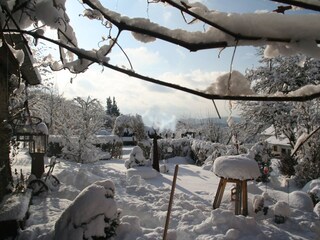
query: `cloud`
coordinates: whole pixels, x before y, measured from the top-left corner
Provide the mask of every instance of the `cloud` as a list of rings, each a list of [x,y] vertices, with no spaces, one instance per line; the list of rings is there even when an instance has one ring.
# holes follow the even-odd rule
[[[160,57],[160,53],[157,51],[151,51],[149,50],[145,47],[139,47],[137,48],[125,48],[124,51],[127,55],[135,71],[144,71],[150,69],[150,68],[158,65],[162,62],[166,62],[168,60],[163,59]],[[129,69],[130,65],[123,52],[117,52],[111,56],[111,63],[114,64],[121,66],[123,65],[127,67]]]
[[[198,118],[211,116],[212,117],[218,117],[211,100],[205,99],[177,90],[168,88],[133,78],[106,68],[102,73],[101,66],[93,65],[84,73],[79,75],[74,79],[71,85],[70,80],[71,74],[66,71],[56,72],[57,83],[60,93],[64,92],[64,97],[71,99],[75,97],[86,97],[90,96],[99,100],[104,107],[107,96],[115,97],[121,113],[126,114],[140,114],[143,118],[145,124],[162,128],[174,128],[176,119],[183,117],[194,117]],[[205,89],[217,76],[222,74],[219,72],[211,72],[195,70],[190,72],[177,74],[170,72],[164,73],[156,77],[159,79],[195,89]],[[230,112],[228,104],[224,101],[216,101],[219,111],[222,116],[227,116]]]

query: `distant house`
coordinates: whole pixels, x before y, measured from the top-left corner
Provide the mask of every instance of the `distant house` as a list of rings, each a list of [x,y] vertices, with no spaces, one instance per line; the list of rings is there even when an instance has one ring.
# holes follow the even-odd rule
[[[290,155],[292,150],[292,148],[290,144],[289,139],[282,134],[278,136],[275,135],[275,130],[273,126],[271,126],[261,133],[261,138],[268,143],[268,145],[271,149],[273,155],[275,156]]]

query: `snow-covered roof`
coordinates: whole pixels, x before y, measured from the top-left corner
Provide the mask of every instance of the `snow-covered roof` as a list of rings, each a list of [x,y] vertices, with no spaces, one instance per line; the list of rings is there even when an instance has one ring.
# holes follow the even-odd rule
[[[260,135],[269,136],[275,135],[275,130],[273,126],[271,126],[260,133],[262,134]]]
[[[285,146],[290,147],[290,143],[288,138],[282,135],[277,137],[275,136],[271,136],[264,141],[268,142],[269,144],[276,145]]]

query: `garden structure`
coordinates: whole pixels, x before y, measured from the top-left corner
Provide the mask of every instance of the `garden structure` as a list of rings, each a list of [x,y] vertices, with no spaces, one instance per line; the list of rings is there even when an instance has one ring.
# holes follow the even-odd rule
[[[40,83],[40,76],[37,70],[33,66],[31,51],[25,43],[20,35],[16,34],[12,34],[5,36],[1,30],[0,35],[1,44],[0,47],[0,143],[0,201],[2,201],[0,212],[7,216],[10,215],[10,219],[3,218],[0,215],[1,228],[6,230],[6,234],[13,236],[17,233],[18,226],[22,228],[29,208],[24,203],[30,203],[31,197],[30,191],[9,195],[7,193],[7,186],[9,186],[12,181],[12,176],[9,157],[10,149],[9,145],[12,134],[12,128],[9,123],[9,122],[13,117],[21,112],[9,112],[9,97],[11,93],[12,87],[10,83],[10,78],[14,75],[18,78],[20,83],[21,78],[25,80],[26,84],[35,85]],[[24,55],[24,59],[23,63],[19,64],[18,60],[10,48],[7,43],[8,43],[16,48],[14,49],[23,51]],[[7,214],[7,212],[14,212],[11,214]],[[6,236],[1,233],[2,238]],[[21,200],[21,198],[26,199],[28,200]]]
[[[235,204],[235,214],[238,215],[243,214],[241,215],[248,216],[248,208],[247,185],[247,181],[253,180],[260,176],[260,171],[257,162],[243,155],[236,155],[234,156],[223,156],[216,159],[214,163],[214,172],[220,179],[220,180],[213,204],[213,209],[219,208],[224,192],[227,183],[235,183],[237,187],[233,188],[233,193]]]

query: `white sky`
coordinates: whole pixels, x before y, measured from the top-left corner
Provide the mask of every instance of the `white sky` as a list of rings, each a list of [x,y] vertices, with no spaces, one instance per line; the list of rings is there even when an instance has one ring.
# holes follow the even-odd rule
[[[122,114],[141,114],[146,125],[162,127],[174,127],[176,119],[183,117],[217,117],[212,101],[133,78],[94,64],[85,73],[77,75],[71,85],[70,78],[75,76],[65,71],[57,72],[55,81],[61,93],[67,98],[72,98],[77,96],[84,97],[90,96],[99,99],[104,107],[107,96],[115,97]],[[223,50],[219,56],[219,50],[202,51],[191,53],[183,48],[158,40],[152,43],[145,44],[138,42],[128,33],[122,33],[119,43],[129,57],[135,71],[144,75],[192,88],[205,89],[218,76],[230,70],[231,59],[233,48]],[[180,13],[173,8],[165,7],[161,4],[152,4],[148,6],[145,0],[138,0],[128,6],[128,2],[123,0],[104,2],[111,10],[118,11],[131,17],[143,17],[172,28],[179,28],[185,24]],[[77,35],[79,46],[86,49],[98,48],[97,44],[102,38],[108,36],[108,30],[96,21],[91,21],[78,15],[83,11],[83,7],[76,1],[67,1],[67,11]],[[275,3],[264,0],[259,1],[253,0],[229,1],[208,1],[204,0],[202,2],[210,2],[209,7],[218,11],[237,12],[272,11],[278,7]],[[256,65],[255,50],[250,47],[238,47],[233,64],[233,69],[243,73],[246,68],[250,68]],[[110,63],[129,68],[130,66],[124,54],[118,49],[113,49]],[[221,116],[235,115],[235,111],[231,112],[228,102],[222,101],[216,101]],[[204,26],[200,24],[194,24],[194,30],[202,30]],[[113,29],[112,36],[116,35],[116,28]]]

